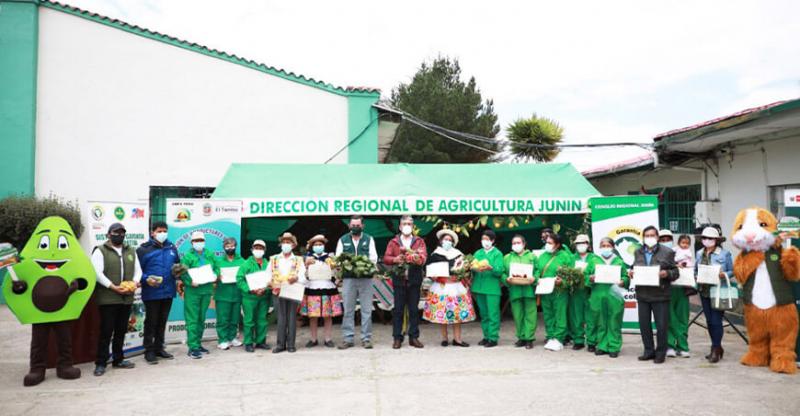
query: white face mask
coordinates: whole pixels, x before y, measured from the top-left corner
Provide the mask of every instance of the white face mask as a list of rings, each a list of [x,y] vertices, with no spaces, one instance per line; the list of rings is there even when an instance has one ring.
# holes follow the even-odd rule
[[[658,242],[656,237],[645,237],[643,240],[644,244],[648,247],[652,248],[656,246],[658,243]]]
[[[198,252],[203,250],[205,246],[205,243],[203,242],[194,242],[193,241],[192,246],[194,249],[194,250],[198,251]]]
[[[702,239],[702,243],[704,247],[710,248],[716,246],[716,240],[712,239]]]
[[[514,243],[516,244],[512,244],[512,250],[518,254],[522,252],[524,248],[524,245],[521,243]]]
[[[493,242],[490,240],[483,240],[481,241],[482,247],[486,250],[488,250],[492,248],[493,246]]]
[[[576,250],[579,252],[577,253],[583,254],[587,252],[588,250],[588,244],[581,243],[576,245]]]
[[[292,250],[292,244],[287,243],[283,243],[282,245],[281,243],[281,249],[282,253],[287,254],[291,252]]]
[[[167,232],[157,232],[159,233],[155,233],[155,240],[159,242],[160,243],[162,243],[167,240]]]
[[[255,249],[251,251],[254,258],[259,259],[263,258],[265,251],[260,249]]]
[[[406,225],[408,224],[401,226],[401,233],[406,236],[410,235],[412,232],[413,231],[413,227],[410,225]]]
[[[555,249],[555,248],[554,244],[547,243],[544,248],[546,252],[551,253],[553,253]]]

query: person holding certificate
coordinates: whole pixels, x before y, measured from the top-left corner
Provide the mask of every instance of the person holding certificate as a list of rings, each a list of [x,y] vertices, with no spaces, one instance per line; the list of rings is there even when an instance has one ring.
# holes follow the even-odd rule
[[[658,279],[654,286],[635,286],[638,306],[638,319],[644,350],[643,354],[637,358],[641,361],[653,360],[657,365],[665,362],[669,327],[671,290],[669,284],[680,276],[674,260],[675,256],[673,250],[658,243],[658,229],[653,226],[646,226],[643,232],[643,246],[636,250],[634,257],[634,270],[638,266],[648,267],[640,270],[648,271],[653,267],[658,267],[657,274],[652,275]],[[651,315],[654,319],[657,331],[657,342],[654,347],[653,332],[651,322]],[[633,278],[634,285],[637,281],[637,276],[633,271],[629,271],[629,276]],[[643,280],[648,276],[640,276]]]
[[[508,288],[509,296],[516,332],[517,341],[515,347],[524,347],[532,350],[537,324],[537,309],[536,296],[534,291],[535,279],[535,270],[536,256],[526,248],[526,239],[518,234],[512,237],[511,244],[512,252],[504,256],[504,268],[509,271],[503,281]],[[527,285],[510,284],[509,280],[513,277],[521,277],[530,278],[533,284]]]
[[[475,320],[475,314],[471,297],[467,288],[456,275],[457,271],[471,265],[465,265],[463,253],[455,247],[459,240],[457,234],[449,229],[442,229],[435,234],[439,240],[439,246],[428,257],[428,277],[434,280],[426,300],[423,312],[423,319],[441,325],[441,333],[442,337],[441,346],[445,347],[450,344],[448,334],[448,325],[453,325],[453,346],[468,347],[469,343],[463,342],[461,335],[461,324]],[[432,269],[437,272],[431,273]]]
[[[201,343],[205,325],[206,315],[214,289],[214,283],[219,275],[214,253],[209,250],[205,249],[205,234],[197,230],[191,233],[191,249],[182,256],[181,263],[189,270],[181,276],[184,286],[184,311],[188,350],[187,355],[193,359],[201,359],[203,354],[208,354],[209,350],[203,347]]]
[[[705,227],[700,237],[704,248],[696,252],[695,269],[700,265],[720,265],[719,280],[724,280],[726,276],[733,280],[734,276],[732,256],[730,252],[721,248],[721,244],[724,240],[717,228],[713,227]],[[711,339],[711,351],[705,358],[712,363],[717,363],[723,358],[724,352],[721,343],[724,332],[722,320],[724,312],[713,308],[711,303],[710,294],[711,285],[699,283],[698,288],[709,335]]]
[[[590,294],[590,288],[587,284],[583,289],[573,291],[569,296],[568,311],[568,320],[569,336],[574,343],[573,350],[579,350],[584,348],[584,344],[594,345],[594,332],[592,325],[593,319],[589,318],[590,309],[588,306],[588,301]],[[574,255],[575,267],[583,269],[585,276],[588,264],[593,261],[598,262],[600,260],[591,250],[590,240],[587,234],[578,234],[575,239],[574,244],[576,251]]]
[[[256,348],[266,350],[270,349],[270,345],[266,342],[268,329],[268,314],[272,299],[266,284],[266,279],[262,279],[263,286],[250,285],[247,276],[251,276],[250,281],[255,283],[258,279],[252,278],[257,273],[265,273],[269,262],[264,259],[266,243],[260,239],[254,241],[251,247],[251,256],[239,267],[236,278],[236,284],[242,295],[243,329],[243,341],[246,352],[253,353]]]
[[[600,240],[598,254],[589,260],[585,272],[591,290],[589,305],[591,312],[587,317],[593,321],[587,321],[587,336],[588,350],[598,356],[607,354],[612,358],[617,358],[622,346],[622,327],[624,308],[624,298],[621,291],[614,287],[627,288],[629,283],[626,263],[616,254],[614,241],[610,237],[605,237]]]
[[[318,338],[318,324],[319,318],[323,318],[324,330],[324,346],[330,348],[335,347],[332,336],[333,317],[343,315],[342,298],[334,281],[334,276],[332,272],[333,258],[332,253],[325,253],[325,244],[329,241],[321,233],[311,238],[307,243],[307,253],[305,259],[308,283],[301,306],[301,315],[308,317],[311,335],[311,339],[306,343],[306,348],[311,348],[319,345]]]
[[[479,309],[483,339],[477,344],[489,348],[494,347],[498,345],[501,317],[500,303],[501,299],[501,280],[505,276],[502,253],[494,246],[496,235],[493,230],[484,230],[481,239],[482,248],[477,250],[473,255],[476,262],[472,265],[473,275],[472,292]]]
[[[236,284],[236,277],[239,268],[245,261],[237,251],[237,240],[231,237],[227,237],[223,241],[224,254],[217,259],[217,266],[220,271],[220,280],[217,285],[214,295],[216,313],[217,317],[216,328],[218,339],[218,349],[227,350],[232,346],[237,347],[243,344],[236,338],[241,312],[242,295]]]
[[[561,278],[557,276],[557,269],[562,266],[573,267],[574,259],[571,253],[563,246],[561,238],[558,234],[552,233],[547,236],[545,250],[538,259],[536,268],[539,276],[537,285],[541,285],[544,279],[554,279],[553,290],[547,294],[542,294],[541,299],[547,341],[544,348],[551,351],[561,351],[568,331],[567,314],[569,295],[567,289],[563,283]]]
[[[690,358],[688,339],[689,316],[690,312],[689,297],[697,293],[694,287],[680,286],[681,281],[675,281],[671,287],[670,316],[667,357],[673,357]],[[671,247],[675,253],[675,261],[681,272],[694,271],[694,255],[690,248],[691,241],[689,235],[681,234],[678,239],[678,245]],[[668,230],[661,230],[659,239],[659,243],[672,242],[672,234],[664,235]]]
[[[278,320],[277,325],[277,343],[272,353],[279,353],[286,351],[292,353],[296,352],[295,342],[296,336],[296,320],[297,311],[303,295],[303,291],[299,291],[299,299],[294,295],[298,287],[294,285],[306,285],[306,271],[305,264],[302,258],[293,254],[293,250],[297,247],[297,237],[286,231],[279,239],[281,253],[271,256],[267,273],[267,279],[271,284],[273,295],[273,301],[276,306]]]

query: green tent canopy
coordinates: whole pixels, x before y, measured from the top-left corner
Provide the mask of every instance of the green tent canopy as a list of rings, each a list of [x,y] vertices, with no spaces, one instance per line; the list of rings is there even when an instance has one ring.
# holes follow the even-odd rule
[[[429,214],[433,215],[512,214],[528,215],[549,214],[575,214],[588,212],[588,198],[601,195],[571,164],[335,164],[331,165],[309,164],[232,164],[213,194],[214,199],[242,199],[244,206],[243,217],[288,217],[326,215],[341,216],[356,214],[369,215]]]

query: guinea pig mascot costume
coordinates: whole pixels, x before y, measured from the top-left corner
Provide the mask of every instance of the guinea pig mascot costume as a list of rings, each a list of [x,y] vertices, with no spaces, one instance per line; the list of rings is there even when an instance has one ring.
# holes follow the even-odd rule
[[[20,262],[10,267],[2,289],[9,308],[22,324],[32,324],[32,334],[30,352],[30,370],[23,380],[23,386],[33,386],[42,382],[45,378],[48,343],[51,331],[55,332],[59,352],[55,375],[63,379],[75,379],[81,377],[80,369],[73,367],[70,324],[79,317],[92,294],[96,282],[95,273],[90,261],[81,248],[69,223],[61,217],[47,217],[40,222],[20,253]]]
[[[762,208],[755,207],[742,210],[738,214],[735,221],[732,238],[733,244],[742,250],[734,262],[734,272],[736,277],[743,286],[744,314],[747,329],[750,339],[748,352],[741,358],[741,363],[748,366],[769,366],[772,371],[781,373],[794,374],[797,370],[795,362],[795,344],[798,333],[798,313],[794,303],[794,297],[790,281],[800,281],[800,251],[794,247],[781,249],[782,240],[777,234],[777,218],[768,211]]]

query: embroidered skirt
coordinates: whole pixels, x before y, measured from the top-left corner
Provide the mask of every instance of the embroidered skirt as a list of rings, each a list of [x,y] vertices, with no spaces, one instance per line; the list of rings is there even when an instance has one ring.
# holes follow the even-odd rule
[[[423,312],[423,319],[434,323],[445,324],[465,323],[475,320],[476,316],[471,297],[466,288],[462,283],[458,282],[446,283],[442,284],[437,282],[432,285],[427,296]]]
[[[300,311],[301,315],[309,317],[334,317],[343,315],[343,307],[342,298],[336,289],[330,289],[314,290],[306,289],[305,295],[300,307]]]

